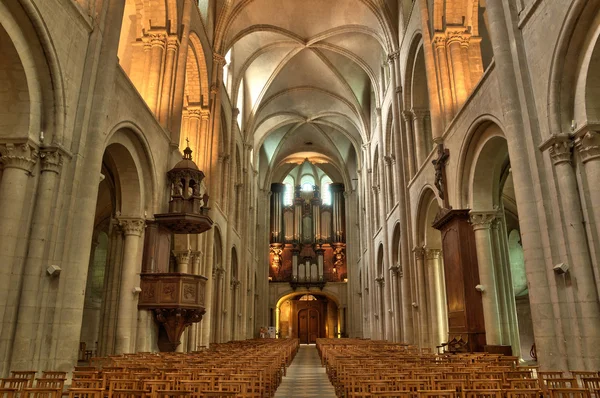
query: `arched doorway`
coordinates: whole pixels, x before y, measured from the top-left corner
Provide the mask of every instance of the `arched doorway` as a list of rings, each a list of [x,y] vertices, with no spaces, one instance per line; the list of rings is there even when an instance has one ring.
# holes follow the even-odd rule
[[[422,194],[419,208],[418,219],[417,240],[419,249],[417,253],[418,257],[416,264],[422,267],[422,275],[418,284],[423,286],[418,309],[420,311],[421,305],[425,305],[424,328],[421,332],[429,334],[422,340],[430,347],[434,349],[442,343],[448,341],[448,318],[441,236],[440,231],[432,227],[434,220],[440,209],[437,198],[432,189],[427,187]]]
[[[125,128],[113,134],[107,146],[102,160],[101,179],[97,197],[93,239],[90,257],[80,340],[80,360],[90,355],[104,355],[142,351],[148,351],[154,349],[158,340],[157,329],[147,311],[137,311],[137,295],[131,293],[138,284],[142,258],[141,253],[145,223],[144,212],[153,207],[147,202],[152,200],[152,169],[134,132]]]
[[[339,337],[339,333],[341,329],[341,320],[339,312],[339,305],[335,299],[329,295],[319,292],[300,292],[285,295],[279,300],[276,310],[276,325],[279,338],[298,338],[301,344],[314,344],[317,338],[330,338]]]
[[[466,199],[471,209],[470,216],[474,232],[482,293],[487,345],[511,346],[512,353],[526,360],[532,360],[529,354],[533,343],[533,331],[522,251],[519,241],[519,218],[511,172],[507,142],[501,129],[494,123],[486,122],[477,129],[470,145],[466,160],[469,165],[465,174],[469,176],[468,185],[462,193],[468,195]],[[522,345],[521,338],[528,343],[527,347]]]

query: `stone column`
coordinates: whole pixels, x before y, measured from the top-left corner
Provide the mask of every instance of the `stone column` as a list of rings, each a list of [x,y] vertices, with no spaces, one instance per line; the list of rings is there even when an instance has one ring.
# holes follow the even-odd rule
[[[213,267],[214,259],[214,234],[215,228],[212,228],[204,234],[207,235],[205,242],[205,253],[207,253],[206,260],[204,263],[203,273],[208,279],[206,283],[206,288],[204,297],[206,313],[201,323],[201,339],[200,344],[207,347],[210,345],[212,319],[215,315],[213,311],[214,306],[212,302],[213,296],[213,291],[216,287],[214,279]]]
[[[166,58],[165,67],[163,73],[163,78],[161,100],[159,115],[159,119],[163,127],[169,127],[169,120],[171,113],[171,101],[173,98],[173,93],[172,91],[176,73],[176,60],[178,54],[179,42],[177,35],[169,35],[166,39]]]
[[[563,219],[564,229],[566,238],[567,256],[565,261],[570,267],[568,271],[571,281],[569,282],[565,279],[564,284],[573,290],[576,311],[569,313],[574,318],[571,325],[579,325],[579,331],[573,326],[572,332],[574,336],[566,336],[570,340],[582,341],[580,355],[574,354],[583,359],[585,368],[594,369],[600,366],[600,357],[597,343],[600,338],[600,324],[598,294],[593,273],[583,220],[580,201],[575,173],[571,163],[571,155],[572,143],[568,135],[557,135],[552,137],[543,145],[543,149],[548,149],[554,165]],[[570,363],[572,370],[580,363]]]
[[[16,302],[11,303],[9,297],[15,289],[11,284],[14,263],[16,259],[15,254],[25,206],[28,180],[38,157],[38,152],[33,146],[27,143],[19,144],[0,144],[0,163],[3,167],[3,173],[0,182],[0,265],[0,314],[0,318],[3,322],[0,335],[0,369],[7,369],[14,331],[12,321],[17,315]]]
[[[62,155],[57,149],[42,149],[40,157],[41,161],[41,173],[39,182],[37,199],[34,206],[28,252],[24,267],[22,286],[17,317],[16,333],[14,338],[11,369],[21,369],[30,368],[35,365],[34,360],[37,348],[42,342],[38,340],[37,332],[41,327],[39,314],[42,304],[42,293],[45,289],[47,280],[46,269],[43,265],[48,242],[50,238],[52,211],[55,204],[55,197],[59,181],[59,175],[62,164]],[[94,247],[98,244],[96,240]]]
[[[409,180],[414,176],[415,172],[415,160],[413,140],[413,115],[411,111],[406,111],[402,111],[402,116],[405,123],[405,134],[406,148],[403,155],[407,156],[406,162],[407,166],[408,180]],[[402,137],[402,133],[401,135],[398,137]]]
[[[394,266],[390,267],[392,299],[392,303],[394,310],[393,316],[395,333],[394,336],[394,342],[401,342],[402,338],[401,334],[402,326],[401,295],[399,282],[400,272],[400,268],[399,264],[395,264]]]
[[[462,43],[465,41],[468,34],[464,27],[459,27],[457,28],[447,28],[447,33],[448,37],[447,42],[448,54],[450,59],[453,81],[454,92],[456,103],[456,108],[460,109],[465,102],[469,94],[467,90],[466,75],[469,75],[469,70],[464,68],[464,60],[462,47]]]
[[[446,43],[447,39],[445,33],[435,33],[432,40],[435,51],[435,55],[439,80],[440,92],[442,99],[442,110],[444,118],[444,123],[447,127],[451,122],[455,114],[454,105],[454,98],[452,94],[450,75],[450,69],[448,64]]]
[[[587,181],[587,189],[589,197],[588,205],[593,217],[593,224],[595,227],[596,236],[600,236],[600,184],[597,183],[600,176],[600,134],[598,130],[600,130],[600,126],[598,126],[596,131],[586,127],[576,134],[575,147],[583,164],[583,174]],[[597,290],[600,295],[600,269],[597,268],[597,265],[591,264],[595,267],[594,272],[596,279]]]
[[[433,348],[447,341],[447,319],[445,313],[446,305],[442,266],[441,262],[442,254],[441,250],[437,249],[427,249],[425,253],[426,259],[427,277],[429,289],[431,329],[432,333],[431,341]]]
[[[150,64],[147,88],[147,94],[145,98],[148,105],[155,115],[158,115],[158,98],[160,87],[161,72],[163,68],[164,53],[166,42],[166,32],[158,32],[152,31],[149,33],[151,46]]]
[[[490,227],[497,214],[495,211],[487,212],[478,212],[470,211],[470,221],[473,227],[475,238],[480,283],[483,287],[482,298],[486,335],[486,343],[489,345],[499,345],[504,344],[500,322],[499,306],[496,279],[496,274]],[[475,286],[465,288],[475,288]]]
[[[119,302],[117,324],[117,332],[115,348],[115,353],[119,354],[132,352],[134,344],[133,343],[135,335],[134,322],[136,321],[137,309],[137,295],[132,294],[136,281],[136,276],[140,271],[140,265],[139,246],[142,242],[142,236],[145,224],[144,219],[133,219],[121,218],[119,223],[124,232],[125,237],[123,251],[123,259],[121,277],[121,282],[119,292]]]
[[[415,148],[417,165],[416,170],[420,169],[425,161],[428,155],[427,140],[426,136],[427,132],[425,128],[425,118],[429,112],[427,110],[417,109],[412,109],[414,131],[415,143]]]
[[[429,333],[427,302],[427,297],[425,279],[424,260],[425,252],[424,248],[416,247],[413,251],[415,255],[416,283],[416,296],[418,301],[416,309],[417,311],[419,322],[419,346],[422,348],[430,346],[428,337]]]

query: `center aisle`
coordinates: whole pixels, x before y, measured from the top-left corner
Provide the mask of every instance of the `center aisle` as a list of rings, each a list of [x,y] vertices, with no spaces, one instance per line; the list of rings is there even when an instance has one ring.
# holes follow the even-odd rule
[[[313,397],[326,398],[336,398],[335,391],[327,376],[325,368],[321,366],[321,362],[315,345],[301,345],[281,384],[275,394],[275,398]]]

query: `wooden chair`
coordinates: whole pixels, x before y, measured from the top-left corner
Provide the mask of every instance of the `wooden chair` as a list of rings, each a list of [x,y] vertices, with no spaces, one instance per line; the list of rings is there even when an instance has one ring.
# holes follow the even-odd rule
[[[561,378],[565,377],[564,376],[562,371],[538,371],[538,378],[541,379]]]
[[[421,390],[419,391],[418,392],[418,397],[421,398],[456,398],[458,394],[454,391],[450,390]]]
[[[478,390],[489,390],[502,389],[502,380],[500,379],[486,379],[476,380],[476,379],[471,381],[471,389]]]
[[[24,378],[2,378],[4,379],[0,379],[0,388],[3,388],[16,389],[20,392],[21,391],[25,388],[31,388],[31,382],[33,382],[28,379]]]
[[[23,398],[61,398],[62,391],[58,389],[48,388],[24,388],[21,393],[20,397]]]
[[[63,390],[65,382],[66,379],[62,378],[37,378],[35,381],[35,387],[38,388],[49,388]]]
[[[463,398],[502,398],[502,389],[468,389],[463,392]]]
[[[576,378],[578,382],[580,387],[584,387],[583,379],[586,378],[597,378],[599,377],[598,372],[594,371],[570,371],[572,377]]]
[[[600,377],[593,377],[587,378],[587,377],[582,379],[583,383],[583,387],[591,391],[600,389]]]
[[[0,398],[14,398],[16,397],[18,393],[18,389],[12,388],[0,388]]]
[[[510,389],[536,389],[536,390],[541,388],[540,384],[540,380],[536,379],[511,379],[507,380],[509,383]]]
[[[556,389],[549,388],[550,398],[590,398],[590,393],[588,389],[582,388],[554,388]]]
[[[103,398],[105,389],[99,388],[71,388],[67,391],[69,398]]]
[[[540,398],[542,391],[539,389],[511,389],[513,388],[505,390],[504,391],[506,395],[506,398]]]
[[[578,388],[577,382],[575,378],[551,378],[545,380],[546,386],[549,389],[567,389]]]
[[[43,371],[42,374],[42,378],[49,378],[66,379],[67,375],[67,372],[59,371]]]
[[[108,397],[111,398],[146,398],[148,393],[144,390],[138,389],[115,389],[110,392],[109,393]]]
[[[71,388],[82,389],[104,389],[104,380],[102,379],[72,379]]]
[[[192,395],[192,391],[172,390],[157,390],[152,393],[151,397],[154,398],[173,398],[188,397]],[[233,396],[235,396],[235,392],[233,392]]]
[[[26,387],[31,387],[33,386],[33,382],[37,373],[36,371],[11,371],[11,378],[15,378],[24,379],[28,380],[28,383]]]

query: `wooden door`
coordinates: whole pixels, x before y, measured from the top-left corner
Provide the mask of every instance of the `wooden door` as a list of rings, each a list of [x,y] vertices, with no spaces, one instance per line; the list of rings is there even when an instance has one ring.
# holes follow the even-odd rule
[[[319,338],[320,315],[318,310],[314,308],[307,309],[303,309],[298,312],[298,336],[301,344],[311,344],[315,343],[317,338]]]

